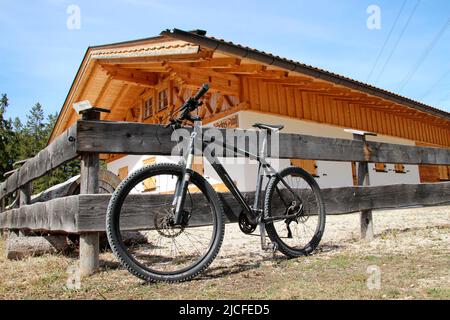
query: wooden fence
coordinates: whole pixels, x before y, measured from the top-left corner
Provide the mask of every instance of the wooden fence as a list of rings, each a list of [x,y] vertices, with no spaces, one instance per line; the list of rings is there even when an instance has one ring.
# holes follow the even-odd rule
[[[98,194],[99,154],[167,155],[171,155],[175,142],[171,141],[172,130],[156,125],[99,121],[99,113],[89,111],[85,116],[38,154],[9,176],[6,181],[0,184],[0,199],[3,211],[0,215],[0,229],[58,232],[80,234],[80,266],[82,274],[87,275],[95,271],[98,265],[98,233],[105,231],[105,215],[110,196]],[[364,135],[351,140],[317,137],[295,134],[280,134],[279,159],[309,159],[329,161],[359,162],[359,187],[351,187],[328,189],[323,190],[328,215],[361,212],[361,229],[365,238],[370,238],[372,225],[371,210],[377,209],[440,205],[450,203],[450,182],[431,184],[395,185],[376,187],[368,186],[368,163],[390,163],[438,165],[450,165],[450,149],[444,149],[398,145],[365,141]],[[30,185],[32,181],[47,174],[61,165],[80,156],[82,161],[80,195],[58,198],[46,202],[30,204]],[[149,218],[144,206],[138,204],[147,202],[149,195],[142,195],[130,215],[134,225],[130,225],[130,229],[151,226],[153,220]],[[236,222],[240,209],[230,194],[220,194],[225,203],[228,222]],[[20,197],[20,207],[5,211],[4,204],[5,198],[17,192]],[[254,195],[250,192],[249,199]]]

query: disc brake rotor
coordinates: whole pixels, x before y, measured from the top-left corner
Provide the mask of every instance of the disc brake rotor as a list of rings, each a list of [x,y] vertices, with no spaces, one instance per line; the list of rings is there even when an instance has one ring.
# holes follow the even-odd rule
[[[155,216],[154,219],[154,224],[157,232],[162,236],[166,238],[175,238],[182,234],[184,230],[184,226],[173,226],[172,221],[172,215],[169,211],[165,214],[163,214],[158,212]]]

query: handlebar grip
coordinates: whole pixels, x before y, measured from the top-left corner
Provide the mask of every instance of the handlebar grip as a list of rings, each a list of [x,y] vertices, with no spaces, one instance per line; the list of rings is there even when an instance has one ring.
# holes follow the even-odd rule
[[[202,87],[195,96],[194,99],[194,100],[198,101],[199,100],[206,94],[209,89],[209,85],[208,84],[204,84]]]

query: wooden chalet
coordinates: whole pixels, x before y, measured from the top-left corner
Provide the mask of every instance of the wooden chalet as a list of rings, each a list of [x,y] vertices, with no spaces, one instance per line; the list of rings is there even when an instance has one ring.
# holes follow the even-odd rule
[[[166,122],[169,114],[178,107],[204,83],[209,83],[211,88],[199,113],[205,123],[222,127],[233,127],[250,128],[252,123],[259,121],[286,125],[286,132],[352,139],[350,134],[343,132],[347,128],[374,132],[379,135],[375,141],[422,146],[450,147],[450,114],[446,112],[395,94],[333,73],[290,60],[207,36],[205,31],[188,31],[176,30],[163,31],[159,36],[145,39],[92,47],[88,49],[65,101],[50,139],[51,142],[80,118],[72,107],[74,103],[88,99],[92,105],[110,110],[111,114],[102,114],[102,120],[136,122],[156,124]],[[399,181],[412,183],[445,181],[450,179],[450,166],[413,166],[381,164],[374,164],[371,168],[375,184],[380,184]],[[326,163],[292,158],[291,162],[306,168],[327,186],[352,184],[355,179],[355,165],[348,163]],[[141,165],[155,162],[155,158],[141,158],[128,165],[122,156],[105,155],[110,169],[122,177],[126,175],[138,161]]]

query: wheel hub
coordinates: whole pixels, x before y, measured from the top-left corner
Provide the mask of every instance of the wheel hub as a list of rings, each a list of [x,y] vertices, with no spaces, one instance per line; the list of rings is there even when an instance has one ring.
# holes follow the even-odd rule
[[[166,211],[166,213],[162,213],[158,212],[155,216],[154,220],[154,224],[157,232],[162,236],[166,238],[175,238],[182,234],[187,226],[191,215],[189,212],[185,211],[182,212],[182,221],[181,225],[175,226],[173,216],[175,215],[171,212]]]

